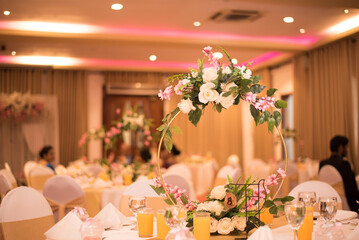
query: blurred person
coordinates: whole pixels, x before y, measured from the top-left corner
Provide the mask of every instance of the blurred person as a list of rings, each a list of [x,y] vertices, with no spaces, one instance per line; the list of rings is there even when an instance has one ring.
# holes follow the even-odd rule
[[[152,156],[149,148],[145,147],[140,150],[140,155],[143,162],[147,162],[146,163],[151,161]]]
[[[53,164],[53,163],[55,159],[55,153],[53,147],[48,145],[49,146],[44,146],[41,150],[39,154],[40,158],[40,164],[42,163],[47,167],[48,167],[54,171],[55,173],[55,170]]]
[[[171,152],[168,152],[162,144],[160,155],[160,157],[162,161],[162,167],[167,168],[168,168],[172,165],[178,162],[176,158],[181,154],[181,152],[173,143],[173,146]]]
[[[349,141],[347,137],[337,135],[331,139],[330,144],[331,156],[327,159],[320,161],[319,171],[323,166],[328,165],[335,167],[340,174],[342,178],[344,186],[346,198],[349,206],[352,211],[358,212],[359,206],[357,202],[359,199],[359,193],[354,173],[351,168],[351,164],[346,159],[348,152],[348,145]]]

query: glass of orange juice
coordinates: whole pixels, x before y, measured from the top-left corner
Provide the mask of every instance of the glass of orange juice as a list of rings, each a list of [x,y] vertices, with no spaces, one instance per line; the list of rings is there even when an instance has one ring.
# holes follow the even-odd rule
[[[210,213],[206,212],[195,212],[193,217],[194,235],[196,240],[210,240]]]
[[[165,212],[164,208],[156,211],[157,229],[157,239],[164,240],[170,230],[170,228],[166,223],[164,218]]]
[[[306,210],[306,214],[302,225],[299,229],[298,232],[298,240],[310,240],[312,239],[313,225],[313,205],[315,204],[316,200],[316,193],[314,192],[300,192],[299,191],[298,196],[299,201],[301,201],[305,203]]]
[[[261,218],[260,220],[267,225],[269,225],[273,223],[273,215],[269,212],[269,208],[265,208],[263,212],[262,214],[261,212],[260,218]]]
[[[123,175],[124,181],[124,185],[127,186],[131,184],[132,184],[132,175],[130,174],[125,174]]]
[[[154,212],[152,208],[143,208],[137,213],[138,229],[139,237],[153,237],[153,224]]]

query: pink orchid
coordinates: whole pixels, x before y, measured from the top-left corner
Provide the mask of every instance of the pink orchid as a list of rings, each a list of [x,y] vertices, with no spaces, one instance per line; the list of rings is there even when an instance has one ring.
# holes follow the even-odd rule
[[[118,116],[121,112],[121,109],[120,108],[116,108],[116,113]]]
[[[277,175],[275,174],[273,174],[269,176],[265,182],[265,186],[268,186],[277,185],[278,183]]]
[[[280,178],[285,178],[286,176],[285,171],[283,169],[279,168],[277,171],[277,173],[282,177]]]
[[[212,47],[208,46],[206,47],[204,47],[202,51],[206,56],[207,56],[212,53]]]
[[[175,94],[178,95],[182,95],[182,88],[183,84],[182,81],[177,82],[179,83],[174,87]]]
[[[158,98],[159,96],[161,100],[170,100],[172,95],[172,86],[170,86],[166,88],[162,93],[161,89],[159,93],[158,94]]]
[[[251,102],[252,103],[256,101],[256,94],[251,93],[253,92],[249,92],[245,95],[245,99],[243,99],[247,102]]]

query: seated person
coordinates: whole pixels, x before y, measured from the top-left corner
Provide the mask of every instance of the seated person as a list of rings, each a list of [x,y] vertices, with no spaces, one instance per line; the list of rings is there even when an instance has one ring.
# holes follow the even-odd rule
[[[45,165],[51,169],[55,172],[54,166],[52,165],[52,161],[53,163],[55,159],[55,155],[54,150],[52,146],[44,146],[40,152],[39,154],[41,159],[40,162],[44,162],[44,166]]]
[[[164,168],[168,168],[172,165],[176,163],[177,163],[176,157],[180,155],[181,151],[177,149],[174,143],[172,149],[170,153],[165,149],[164,145],[162,145],[160,155],[160,157],[162,161],[162,167]]]
[[[149,148],[145,147],[141,149],[140,154],[142,161],[146,163],[151,161],[152,156]]]
[[[359,204],[355,201],[359,200],[359,193],[356,181],[354,172],[352,171],[351,166],[349,162],[345,160],[348,150],[349,139],[343,136],[336,136],[330,140],[330,149],[332,154],[329,159],[323,160],[320,163],[319,171],[323,166],[327,165],[331,165],[337,169],[341,176],[343,180],[344,187],[347,200],[349,206],[352,211],[358,212]]]

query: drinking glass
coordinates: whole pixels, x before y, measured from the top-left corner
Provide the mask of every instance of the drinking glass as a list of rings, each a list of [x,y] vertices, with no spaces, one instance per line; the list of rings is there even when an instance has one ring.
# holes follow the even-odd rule
[[[298,230],[299,228],[302,224],[304,220],[305,216],[305,212],[306,212],[305,208],[305,204],[302,202],[293,201],[285,204],[284,211],[285,209],[285,215],[288,223],[290,227],[294,230],[295,234],[295,239],[298,239]]]
[[[333,223],[330,221],[335,217],[337,210],[337,198],[335,197],[319,197],[319,207],[320,215],[323,219],[326,222],[321,226],[324,227],[324,228],[333,226]]]
[[[210,213],[206,212],[195,212],[193,216],[193,219],[194,235],[196,239],[197,240],[210,240]]]
[[[305,217],[303,223],[299,229],[298,232],[298,239],[301,240],[310,240],[312,239],[313,225],[313,207],[316,202],[316,193],[314,192],[300,192],[299,191],[298,196],[299,201],[304,202],[306,208],[306,212]]]
[[[164,216],[166,211],[163,209],[159,209],[161,210],[157,210],[156,214],[157,226],[157,238],[161,240],[164,240],[168,233],[170,229],[168,225],[166,224]]]
[[[138,211],[146,207],[147,205],[146,197],[138,196],[131,196],[129,199],[129,207],[132,213],[135,215],[135,216],[137,220],[137,215]],[[135,226],[130,230],[137,230],[137,225],[135,221]]]
[[[164,217],[166,223],[171,229],[165,239],[168,240],[176,239],[176,234],[181,233],[181,230],[186,226],[187,222],[186,223],[187,217],[187,210],[184,206],[178,205],[173,205],[166,208]]]
[[[152,208],[142,208],[144,209],[140,209],[137,214],[138,228],[139,237],[153,237],[153,224],[154,212]]]
[[[316,193],[314,192],[300,192],[299,191],[298,196],[299,201],[304,202],[307,207],[310,206],[308,207],[313,207],[313,206],[316,202]]]
[[[83,240],[101,240],[102,238],[102,234],[104,231],[104,229],[100,221],[94,218],[87,218],[82,224],[80,228],[81,238]]]
[[[85,208],[77,207],[73,207],[75,208],[71,211],[74,213],[80,218],[80,220],[84,222],[85,220],[89,218],[89,215]]]

